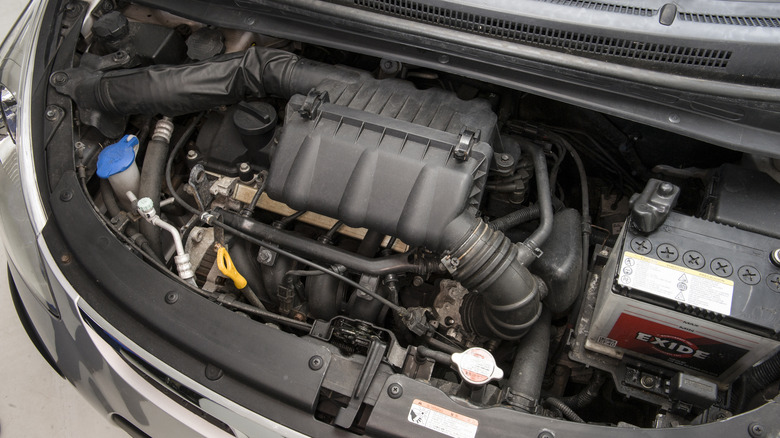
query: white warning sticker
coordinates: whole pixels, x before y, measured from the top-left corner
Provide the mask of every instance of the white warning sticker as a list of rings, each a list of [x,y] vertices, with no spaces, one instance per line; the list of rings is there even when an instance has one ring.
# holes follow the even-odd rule
[[[474,438],[476,434],[478,426],[478,420],[456,413],[435,405],[416,399],[411,406],[408,416],[408,421],[454,438]]]
[[[733,281],[629,252],[625,252],[623,257],[618,280],[619,284],[628,287],[725,315],[730,315],[734,284]]]

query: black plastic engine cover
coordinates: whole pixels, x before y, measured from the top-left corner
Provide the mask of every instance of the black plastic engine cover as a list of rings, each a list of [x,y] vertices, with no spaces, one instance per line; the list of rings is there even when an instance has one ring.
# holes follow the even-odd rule
[[[273,157],[266,188],[269,196],[296,209],[311,211],[337,218],[354,227],[364,227],[401,238],[408,244],[437,248],[445,227],[471,205],[476,214],[492,155],[492,148],[485,142],[474,142],[466,160],[458,160],[453,153],[460,140],[460,135],[348,107],[326,103],[322,104],[311,119],[297,113],[304,101],[304,96],[295,96],[289,102],[285,125]]]

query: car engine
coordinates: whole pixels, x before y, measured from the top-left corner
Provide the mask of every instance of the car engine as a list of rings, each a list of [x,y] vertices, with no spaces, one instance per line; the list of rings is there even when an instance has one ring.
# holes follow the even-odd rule
[[[144,261],[179,276],[194,292],[267,325],[335,348],[363,379],[386,369],[425,382],[462,403],[616,426],[667,427],[717,422],[752,408],[777,395],[780,375],[780,233],[775,225],[780,202],[778,160],[763,166],[761,159],[617,118],[472,79],[400,62],[242,31],[213,27],[131,4],[120,10],[95,12],[90,44],[81,49],[77,66],[52,73],[49,83],[75,102],[79,132],[74,149],[84,186],[107,225]],[[316,418],[352,431],[361,431],[360,408],[372,399],[329,375],[320,394]]]

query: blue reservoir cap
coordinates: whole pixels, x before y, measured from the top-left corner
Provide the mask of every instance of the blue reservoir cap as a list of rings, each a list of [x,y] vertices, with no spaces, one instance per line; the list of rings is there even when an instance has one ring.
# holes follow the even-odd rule
[[[135,135],[125,135],[120,141],[105,148],[100,152],[97,163],[97,175],[101,178],[108,178],[111,176],[122,172],[131,166],[135,159],[135,153],[134,148],[140,143]]]

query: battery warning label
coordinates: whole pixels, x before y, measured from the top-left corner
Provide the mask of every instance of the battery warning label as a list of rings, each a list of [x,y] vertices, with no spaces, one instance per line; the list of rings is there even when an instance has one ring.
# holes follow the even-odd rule
[[[733,281],[668,263],[630,252],[625,251],[618,276],[618,284],[655,295],[726,315],[730,315],[734,285]]]
[[[429,403],[416,399],[411,406],[408,416],[408,421],[418,425],[438,432],[453,438],[474,438],[478,428],[478,420],[457,413]]]

